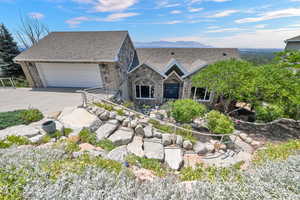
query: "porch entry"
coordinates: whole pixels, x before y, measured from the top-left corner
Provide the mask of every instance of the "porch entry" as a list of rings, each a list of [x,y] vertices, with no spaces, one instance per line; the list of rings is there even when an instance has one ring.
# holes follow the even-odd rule
[[[167,99],[177,99],[179,98],[180,84],[181,83],[165,83],[164,86],[164,98]]]

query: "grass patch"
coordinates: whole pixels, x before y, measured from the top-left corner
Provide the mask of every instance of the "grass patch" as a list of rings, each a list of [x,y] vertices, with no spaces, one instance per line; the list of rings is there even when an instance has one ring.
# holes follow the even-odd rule
[[[113,111],[114,109],[115,108],[111,105],[105,103],[95,102],[94,105],[98,107],[102,108],[109,111]]]
[[[24,124],[28,124],[43,119],[43,115],[39,110],[35,109],[29,109],[27,110],[21,110],[6,112],[1,112],[0,115],[0,130],[12,126]]]
[[[64,128],[64,132],[63,130],[65,136],[69,136],[73,131],[73,129],[69,128]]]
[[[224,181],[240,181],[242,177],[240,172],[239,170],[243,162],[241,162],[227,168],[216,167],[212,166],[209,167],[205,167],[201,164],[196,166],[196,168],[189,167],[183,168],[180,172],[180,179],[183,181],[193,181],[198,180],[215,181],[220,179]]]
[[[131,165],[138,165],[142,167],[143,168],[151,170],[155,173],[155,175],[162,177],[166,176],[167,172],[167,170],[162,164],[160,161],[155,159],[141,158],[137,156],[133,155],[130,155],[126,157],[126,161]]]
[[[162,124],[158,121],[154,119],[150,119],[149,122],[149,123],[153,125],[153,127],[163,132],[168,133],[173,133],[177,135],[181,135],[185,140],[189,140],[193,143],[195,143],[197,140],[193,135],[191,131],[187,131],[190,130],[192,130],[192,127],[189,125],[184,125],[183,128],[188,129],[188,130],[177,129],[175,131],[173,126],[168,125],[164,125]]]
[[[32,143],[25,137],[18,136],[12,135],[11,136],[7,136],[5,140],[0,140],[0,148],[8,148],[12,146],[13,145],[18,145],[16,146],[22,145],[26,145]]]
[[[104,139],[100,141],[95,144],[97,147],[100,147],[107,151],[110,151],[114,149],[115,148],[117,147],[111,142],[111,141],[107,139]]]
[[[49,173],[49,177],[52,179],[57,179],[58,177],[64,173],[69,172],[79,174],[83,172],[88,166],[92,166],[107,170],[108,171],[112,173],[118,174],[121,172],[122,168],[122,164],[116,161],[110,160],[105,159],[100,157],[92,157],[87,154],[85,154],[80,157],[76,159],[70,159],[60,160],[42,165],[43,170],[47,173]]]
[[[266,145],[266,149],[258,150],[253,161],[256,164],[261,164],[268,160],[285,160],[291,155],[295,154],[296,151],[300,150],[300,140],[289,140],[289,141],[279,144],[272,144],[270,143]]]

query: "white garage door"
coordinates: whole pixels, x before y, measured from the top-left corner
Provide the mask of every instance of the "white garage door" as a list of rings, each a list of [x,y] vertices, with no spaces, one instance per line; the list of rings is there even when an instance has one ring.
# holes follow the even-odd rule
[[[101,87],[102,85],[100,70],[97,64],[86,64],[64,63],[37,63],[36,65],[39,72],[41,78],[43,82],[46,87],[75,87],[82,88]]]

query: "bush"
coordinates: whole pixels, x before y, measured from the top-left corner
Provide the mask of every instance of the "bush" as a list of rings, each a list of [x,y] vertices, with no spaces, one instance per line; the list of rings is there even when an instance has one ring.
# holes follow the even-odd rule
[[[4,140],[0,140],[0,148],[8,148],[12,146],[13,145],[17,145],[17,146],[21,145],[25,145],[30,144],[30,140],[29,142],[28,138],[20,136],[10,135],[12,136],[6,136],[8,137]]]
[[[33,122],[39,121],[39,120],[43,119],[43,114],[37,109],[27,109],[29,110],[24,110],[24,111],[20,113],[20,117],[24,120],[25,124],[29,124]]]
[[[96,142],[95,146],[103,148],[105,150],[110,151],[114,149],[115,148],[117,147],[111,142],[111,141],[107,139],[104,139],[98,142]]]
[[[272,105],[270,104],[266,106],[257,106],[255,110],[256,112],[256,120],[264,122],[270,122],[280,118],[284,116],[284,109],[280,106],[276,105]]]
[[[79,135],[80,139],[81,142],[85,143],[96,144],[96,135],[95,133],[91,133],[89,129],[85,128],[84,129],[80,131]]]
[[[20,113],[24,111],[22,110],[17,110],[19,111],[2,112],[0,114],[0,130],[12,126],[23,124],[24,122],[20,117]]]
[[[108,111],[113,111],[114,109],[114,107],[112,105],[104,103],[97,102],[93,104],[104,109]]]
[[[206,112],[207,111],[206,107],[202,104],[200,104],[193,100],[189,99],[180,99],[182,100],[178,100],[172,103],[170,103],[171,109],[171,115],[177,122],[186,123],[190,122],[196,117],[203,116]]]
[[[216,134],[229,134],[233,132],[234,130],[234,124],[230,118],[223,114],[218,111],[214,111],[214,110],[210,112],[206,115],[208,129],[212,132]]]
[[[69,136],[69,134],[73,132],[73,129],[69,128],[64,128],[64,130],[63,131],[65,136]]]

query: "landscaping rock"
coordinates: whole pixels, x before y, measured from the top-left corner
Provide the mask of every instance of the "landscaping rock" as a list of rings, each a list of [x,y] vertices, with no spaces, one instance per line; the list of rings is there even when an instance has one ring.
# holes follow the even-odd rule
[[[42,141],[40,140],[45,136],[43,135],[39,134],[41,135],[37,135],[33,137],[29,138],[30,142],[35,143]]]
[[[120,162],[124,162],[127,155],[128,155],[127,146],[125,145],[123,146],[121,146],[114,149],[110,152],[107,154],[106,158],[112,160],[114,160]]]
[[[162,133],[156,130],[154,130],[153,133],[153,137],[160,138],[162,138]]]
[[[109,137],[118,127],[119,125],[119,121],[115,120],[109,120],[96,131],[97,139],[99,141]]]
[[[66,116],[70,114],[76,109],[78,108],[76,107],[65,107],[61,112],[58,118],[59,121],[61,121],[62,117]]]
[[[171,145],[172,143],[172,135],[170,134],[162,134],[162,144],[165,146]]]
[[[122,124],[122,126],[127,127],[128,127],[128,126],[130,122],[130,120],[129,119],[125,119]]]
[[[81,133],[82,128],[78,128],[80,129],[73,129],[72,133],[69,134],[69,138],[71,136],[79,136],[80,131]]]
[[[99,117],[101,116],[101,114],[105,112],[105,109],[98,107],[97,106],[94,112],[95,115]]]
[[[183,153],[181,149],[179,148],[166,148],[164,149],[165,153],[165,161],[171,169],[178,170],[180,169],[183,163]]]
[[[78,143],[80,141],[80,137],[78,136],[70,136],[67,138],[67,142],[68,141],[75,143]]]
[[[133,173],[139,182],[140,181],[152,181],[156,178],[158,178],[154,175],[153,171],[147,169],[141,168],[135,167],[137,166],[132,166],[131,169]]]
[[[197,143],[193,146],[193,150],[198,154],[204,155],[205,154],[209,151],[208,150],[206,147],[205,143],[199,142],[195,142]]]
[[[187,140],[186,139],[183,143],[183,148],[187,150],[192,150],[193,149],[193,145],[191,141]]]
[[[103,150],[101,147],[96,147],[88,143],[83,143],[79,145],[80,149],[80,151],[83,151],[96,150],[100,151]]]
[[[143,146],[143,137],[139,136],[135,136],[133,139],[133,141],[127,145],[127,149],[128,153],[134,154],[135,155],[139,157],[144,157],[145,153],[144,155]]]
[[[146,138],[149,138],[153,137],[153,130],[152,126],[149,126],[149,125],[144,128],[144,133]]]
[[[171,135],[171,144],[176,144],[177,136],[178,135],[172,134]]]
[[[31,126],[21,125],[16,126],[11,127],[1,130],[0,131],[0,140],[4,140],[7,136],[15,135],[16,136],[23,136],[29,138],[36,136],[40,134],[40,130]]]
[[[112,141],[113,144],[118,146],[130,144],[129,143],[132,141],[134,134],[133,130],[131,128],[127,128],[124,127],[120,128],[109,137],[109,140]]]
[[[183,143],[183,137],[179,135],[177,135],[176,140],[176,144],[177,146],[182,147]]]
[[[61,111],[57,111],[59,112],[54,112],[49,114],[48,117],[50,119],[52,119],[57,120],[61,113]]]
[[[130,120],[129,127],[135,129],[137,127],[138,123],[136,120],[132,120],[131,122]]]
[[[158,138],[144,138],[144,142],[147,142],[145,141],[150,142],[158,143],[162,144],[162,139]]]
[[[241,139],[245,141],[248,137],[249,136],[245,133],[240,133],[239,136]]]
[[[127,117],[123,116],[117,115],[116,117],[116,121],[117,119],[121,124],[125,119]]]
[[[116,112],[112,111],[111,113],[110,111],[109,118],[111,119],[115,119],[117,115],[116,116]]]
[[[184,167],[190,167],[195,168],[198,166],[196,165],[203,164],[203,161],[201,157],[197,154],[185,154],[183,160],[184,158]]]
[[[78,108],[74,110],[65,115],[60,116],[60,120],[66,128],[78,129],[81,128],[86,128],[90,129],[91,132],[95,131],[100,127],[102,122],[101,121],[98,117],[92,114],[91,114],[86,110],[82,108]]]
[[[56,130],[57,130],[63,133],[64,129],[64,127],[62,123],[58,121],[54,121],[56,126]]]
[[[109,119],[110,113],[110,112],[105,110],[99,117],[100,119],[105,121]]]
[[[209,143],[205,143],[205,146],[208,152],[213,152],[215,150],[215,146],[213,144]],[[220,146],[221,146],[221,145],[220,144]]]
[[[251,144],[253,141],[253,139],[249,137],[247,137],[244,141],[249,144]]]
[[[253,146],[260,146],[260,142],[256,141],[252,141],[251,144]]]
[[[144,150],[146,158],[155,159],[159,159],[157,160],[163,161],[164,159],[164,148],[162,144],[160,143],[145,141],[144,142]]]
[[[137,135],[144,136],[144,129],[142,125],[137,125],[135,129],[136,136]]]

